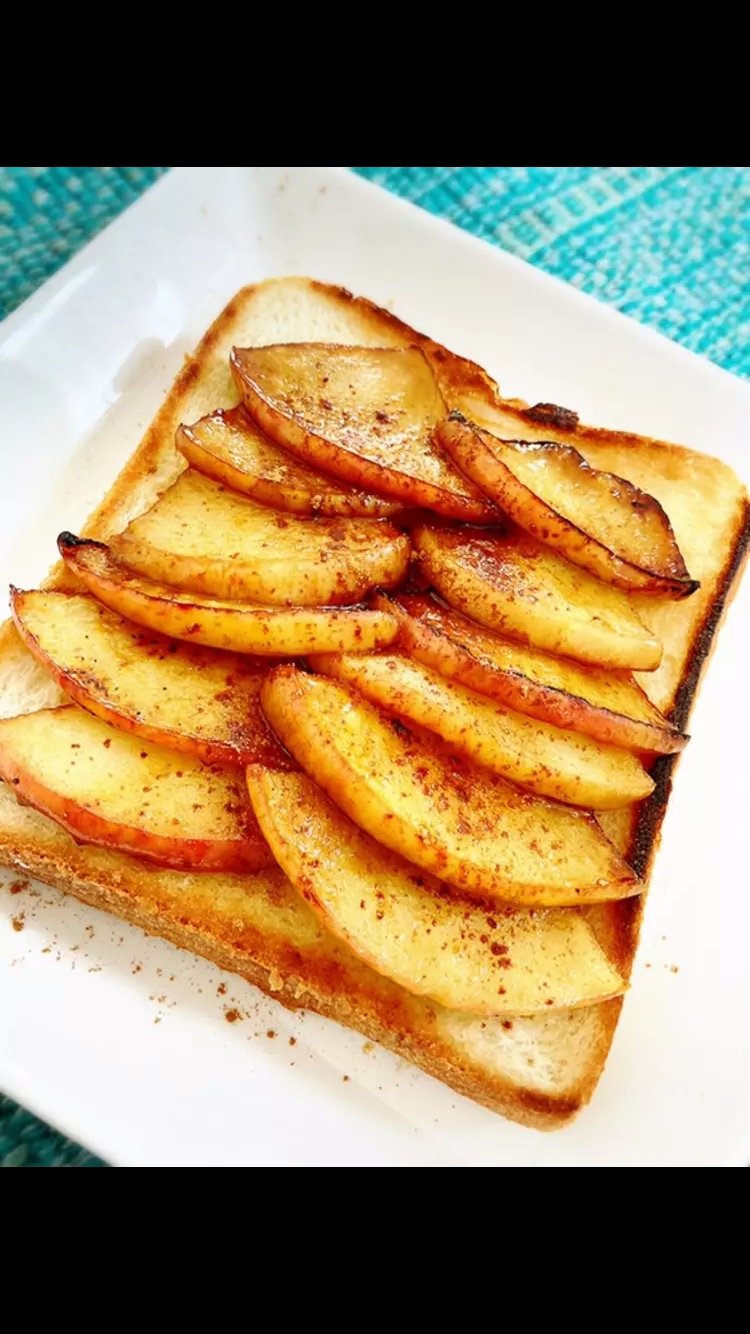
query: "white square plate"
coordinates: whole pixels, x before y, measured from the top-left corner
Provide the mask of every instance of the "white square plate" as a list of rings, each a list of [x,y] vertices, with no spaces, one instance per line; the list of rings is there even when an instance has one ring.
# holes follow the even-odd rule
[[[234,978],[46,889],[0,896],[0,1088],[113,1162],[125,1165],[731,1165],[750,1159],[750,904],[745,839],[750,722],[743,705],[750,648],[750,579],[738,596],[695,711],[693,744],[680,768],[657,866],[635,981],[609,1067],[594,1104],[572,1129],[550,1138],[507,1125],[383,1052],[364,1050],[362,1039],[314,1016],[293,1017]],[[176,168],[10,318],[0,330],[0,583],[33,586],[53,562],[58,530],[80,526],[136,445],[186,354],[236,288],[271,275],[302,273],[345,285],[397,310],[406,320],[488,367],[509,394],[572,405],[588,420],[679,441],[720,456],[749,480],[750,387],[577,292],[365,183],[341,168]]]

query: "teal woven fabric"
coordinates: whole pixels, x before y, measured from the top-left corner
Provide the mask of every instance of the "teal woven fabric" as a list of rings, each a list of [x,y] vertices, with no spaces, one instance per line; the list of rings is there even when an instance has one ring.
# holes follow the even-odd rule
[[[45,167],[0,167],[0,319],[6,316],[132,202],[168,168],[162,167],[113,167],[107,168]]]
[[[355,171],[609,303],[734,372],[750,376],[750,168],[733,167],[355,167]],[[9,313],[168,168],[163,167],[0,167],[0,317]],[[97,1166],[91,1158],[0,1097],[0,1166]]]
[[[357,167],[361,174],[587,291],[739,374],[750,375],[750,169],[733,167]],[[8,313],[167,168],[159,167],[83,168],[16,168],[0,168],[0,316]]]
[[[365,167],[356,169],[377,182],[595,296],[736,373],[750,376],[750,169],[735,167]]]
[[[0,1168],[24,1167],[93,1168],[104,1166],[99,1161],[75,1144],[59,1135],[0,1095]]]

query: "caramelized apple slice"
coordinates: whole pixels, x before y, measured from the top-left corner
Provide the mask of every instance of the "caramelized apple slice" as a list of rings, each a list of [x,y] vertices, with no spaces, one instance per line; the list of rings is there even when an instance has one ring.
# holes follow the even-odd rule
[[[396,638],[397,622],[393,614],[356,607],[343,609],[274,608],[200,598],[181,593],[171,587],[140,578],[114,559],[106,546],[65,534],[59,538],[59,549],[67,567],[100,602],[131,621],[150,630],[188,643],[246,654],[275,657],[302,657],[310,653],[367,650],[386,646]]]
[[[474,533],[422,526],[411,533],[424,573],[449,604],[483,625],[547,652],[609,668],[649,671],[658,669],[664,652],[661,644],[641,621],[626,595],[574,567],[523,533]]]
[[[408,657],[395,653],[356,655],[341,654],[311,659],[314,670],[350,685],[383,711],[437,734],[456,751],[530,791],[575,806],[602,810],[622,808],[645,799],[654,791],[654,783],[636,757],[630,753],[522,715],[440,675]]]
[[[450,884],[478,897],[533,906],[568,906],[622,899],[641,893],[642,887],[591,815],[521,792],[487,771],[452,757],[444,747],[426,744],[386,718],[349,687],[287,667],[274,669],[262,690],[261,701],[268,720],[293,757],[352,821],[382,844]]]
[[[241,771],[207,767],[197,760],[118,731],[72,705],[0,721],[0,776],[13,788],[19,800],[55,820],[78,841],[133,854],[168,868],[236,872],[269,866],[271,858],[248,801]]]
[[[484,1016],[530,1014],[559,1008],[574,1009],[621,994],[626,986],[600,947],[586,918],[572,910],[487,910],[456,895],[359,831],[305,775],[275,773],[257,766],[248,770],[248,785],[255,814],[280,867],[326,927],[380,974],[390,978],[413,994],[424,996],[450,1009]]]
[[[491,522],[497,510],[432,442],[433,432],[446,411],[432,371],[419,348],[396,349],[358,348],[321,344],[300,344],[233,350],[232,369],[247,410],[270,437],[308,463],[352,485],[374,491],[414,508],[427,507],[447,517],[472,522]]]
[[[554,442],[541,443],[505,441],[465,420],[456,412],[438,428],[439,439],[454,460],[510,518],[533,537],[598,578],[623,590],[680,598],[691,595],[700,586],[690,579],[670,522],[660,502],[624,479],[592,468],[574,447]]]
[[[345,484],[309,467],[275,444],[240,407],[227,411],[218,411],[189,426],[180,426],[176,439],[177,447],[194,469],[232,490],[250,497],[259,503],[281,511],[310,516],[339,517],[388,518],[403,512],[403,506]]]
[[[412,658],[442,675],[519,712],[628,750],[667,754],[680,752],[689,740],[656,709],[630,673],[609,671],[554,657],[505,638],[478,625],[429,596],[417,595],[390,597],[382,595],[372,601],[377,610],[391,610],[399,619],[399,644]]]
[[[99,718],[151,742],[198,756],[207,764],[290,766],[290,761],[268,727],[259,705],[259,692],[268,669],[267,664],[237,655],[184,645],[142,629],[103,606],[92,597],[61,592],[12,592],[11,605],[15,623],[26,645],[72,700]]]
[[[389,588],[401,582],[410,562],[410,541],[385,522],[361,519],[306,519],[280,514],[219,486],[193,470],[187,470],[147,513],[133,521],[110,545],[114,556],[142,575],[190,591],[231,600],[254,600],[273,605],[324,606],[356,603],[380,583]]]

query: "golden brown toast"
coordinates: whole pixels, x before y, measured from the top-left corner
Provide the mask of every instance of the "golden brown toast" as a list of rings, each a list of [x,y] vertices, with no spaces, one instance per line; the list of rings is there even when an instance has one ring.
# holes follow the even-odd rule
[[[515,1020],[481,1020],[412,996],[371,970],[324,929],[278,870],[242,876],[162,871],[120,854],[79,846],[56,824],[17,803],[9,788],[0,786],[0,860],[230,969],[290,1008],[305,1007],[350,1026],[411,1060],[458,1091],[519,1123],[547,1130],[565,1126],[588,1102],[604,1069],[621,1010],[621,1000],[581,1010]],[[623,476],[663,503],[699,592],[683,603],[639,599],[640,614],[666,645],[663,666],[639,679],[650,698],[681,729],[685,729],[704,667],[747,550],[750,528],[747,496],[731,470],[712,458],[646,438],[589,429],[561,409],[529,410],[514,400],[501,405],[515,436],[573,443],[593,466]],[[452,355],[369,302],[305,279],[285,279],[245,289],[225,309],[182,371],[151,428],[84,531],[106,542],[152,505],[186,466],[174,443],[177,426],[239,402],[228,363],[232,347],[315,341],[382,347],[422,346],[445,388],[470,385],[474,399],[492,397],[494,387],[485,372]],[[602,823],[641,876],[647,879],[658,842],[677,756],[656,761],[656,793],[639,809],[603,814]],[[0,717],[51,706],[62,699],[56,685],[32,659],[11,624],[0,630]],[[589,909],[597,934],[619,970],[629,975],[635,954],[643,899]],[[72,587],[71,577],[57,570],[49,586]]]

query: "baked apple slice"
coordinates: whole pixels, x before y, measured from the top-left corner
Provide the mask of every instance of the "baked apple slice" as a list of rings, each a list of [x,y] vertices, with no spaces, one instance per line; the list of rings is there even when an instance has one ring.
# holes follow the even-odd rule
[[[209,478],[276,510],[310,516],[337,517],[388,518],[403,512],[403,505],[359,490],[311,468],[277,445],[260,429],[243,408],[239,407],[228,411],[216,411],[191,426],[182,425],[178,430],[176,440],[177,447],[192,467]]]
[[[442,676],[403,654],[387,652],[378,654],[347,654],[313,658],[310,663],[316,671],[349,685],[387,713],[435,733],[457,752],[530,791],[573,806],[602,810],[623,808],[645,799],[654,791],[654,783],[637,757],[631,753],[523,715]]]
[[[273,860],[249,804],[242,771],[205,766],[198,760],[146,742],[112,727],[72,705],[0,721],[0,775],[13,789],[19,800],[56,821],[79,842],[130,853],[171,869],[238,872],[262,869]]]
[[[347,347],[324,344],[299,344],[233,350],[232,369],[247,410],[271,438],[306,462],[346,482],[389,497],[410,508],[426,507],[452,519],[479,523],[492,522],[498,512],[476,486],[461,473],[431,437],[446,410],[430,366],[419,348],[393,349]]]
[[[137,627],[90,596],[59,592],[12,592],[11,607],[15,623],[26,645],[72,700],[104,721],[154,743],[197,756],[207,764],[263,765],[289,767],[291,762],[269,728],[260,707],[259,692],[269,666],[261,660],[185,645]]]
[[[591,815],[520,791],[498,777],[452,755],[445,746],[415,739],[401,724],[390,721],[352,689],[325,678],[308,675],[290,666],[273,669],[261,692],[262,706],[273,729],[301,766],[355,824],[391,850],[457,888],[482,898],[531,906],[573,906],[628,898],[642,892],[642,886]]]
[[[114,556],[142,575],[188,591],[230,600],[253,600],[272,605],[295,606],[326,606],[355,604],[377,585],[392,587],[402,581],[410,560],[410,541],[385,522],[365,519],[300,518],[276,512],[231,492],[189,468],[146,514],[134,520],[110,545]]]
[[[414,529],[411,537],[426,576],[452,607],[487,627],[539,649],[603,667],[649,672],[658,668],[663,658],[663,645],[643,624],[625,593],[600,582],[523,533],[495,531],[489,534],[425,526]]]
[[[689,575],[669,519],[660,502],[623,478],[592,468],[574,447],[556,442],[505,441],[454,413],[438,427],[438,438],[459,467],[522,529],[569,561],[619,589],[680,599],[691,595],[700,587]]]
[[[248,770],[248,787],[258,822],[280,867],[326,927],[380,974],[389,977],[413,994],[426,997],[449,1009],[484,1016],[531,1014],[560,1008],[575,1009],[623,994],[625,983],[607,958],[585,917],[572,910],[488,909],[456,895],[365,834],[349,821],[308,777],[300,774],[283,774],[256,766]]]
[[[217,649],[268,657],[302,657],[312,653],[344,651],[368,651],[389,645],[396,637],[398,624],[392,613],[356,607],[342,609],[276,608],[202,598],[182,593],[169,586],[143,579],[115,560],[107,546],[65,533],[58,540],[59,549],[66,566],[100,602],[134,623],[173,639]]]
[[[551,656],[496,634],[425,595],[379,596],[372,601],[375,608],[392,611],[399,619],[399,645],[417,661],[441,675],[521,713],[628,750],[665,754],[679,753],[689,740],[655,708],[630,673],[610,671]]]

